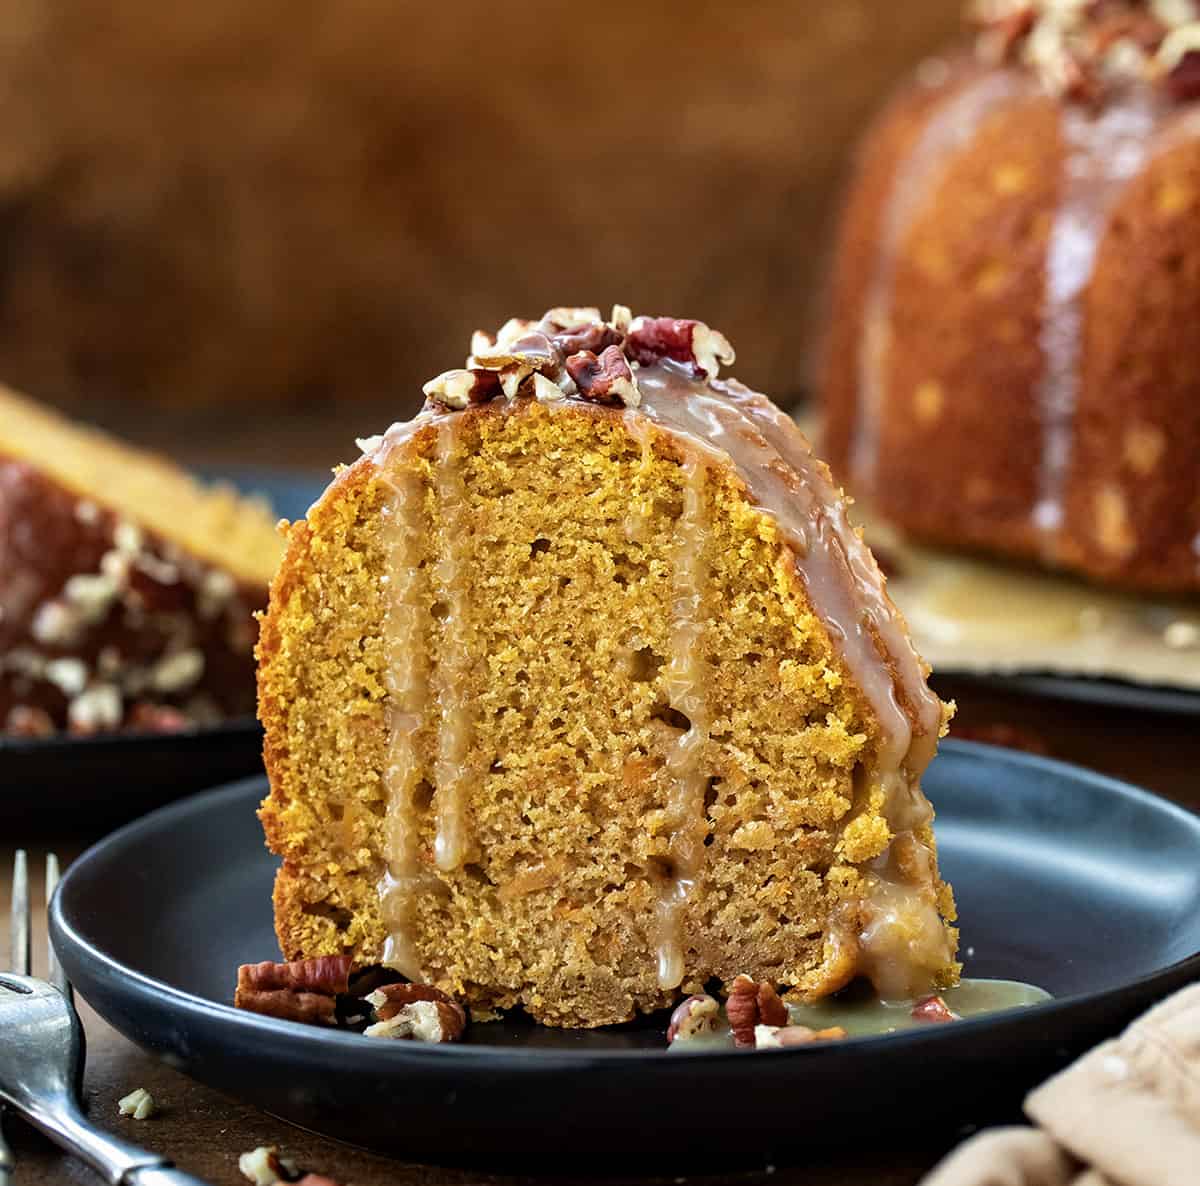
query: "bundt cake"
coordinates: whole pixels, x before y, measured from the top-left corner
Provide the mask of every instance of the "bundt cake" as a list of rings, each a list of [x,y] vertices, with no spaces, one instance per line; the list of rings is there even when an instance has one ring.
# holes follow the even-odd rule
[[[1200,11],[1191,0],[988,0],[974,7],[980,31],[975,52],[925,63],[877,122],[864,144],[842,223],[821,381],[825,414],[824,446],[836,476],[886,517],[919,538],[1027,559],[1139,590],[1200,591],[1200,356],[1189,344],[1200,326],[1200,54]]]
[[[283,551],[269,510],[226,489],[205,489],[163,459],[132,449],[0,388],[0,732],[36,738],[64,729],[80,735],[120,729],[171,731],[227,715],[254,712],[253,613],[266,604],[267,585]]]
[[[287,959],[348,954],[448,991],[479,1013],[519,1006],[543,1023],[584,1027],[618,1022],[744,972],[811,1000],[866,975],[886,997],[906,998],[957,979],[953,898],[937,873],[931,811],[919,783],[948,717],[830,477],[793,424],[766,398],[716,374],[734,355],[723,337],[696,321],[637,317],[619,307],[606,322],[595,309],[561,309],[475,337],[467,367],[431,379],[421,415],[371,440],[290,532],[259,637],[259,703],[271,791],[260,812],[270,848],[282,858],[274,893],[277,938]]]

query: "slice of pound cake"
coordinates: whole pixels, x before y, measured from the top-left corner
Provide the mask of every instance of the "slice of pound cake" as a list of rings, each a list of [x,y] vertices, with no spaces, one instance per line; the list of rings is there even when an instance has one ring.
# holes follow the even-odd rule
[[[36,738],[63,729],[81,735],[124,728],[169,731],[228,715],[252,713],[254,704],[253,648],[256,631],[252,613],[266,604],[267,585],[283,551],[269,510],[226,489],[205,489],[164,459],[134,449],[0,388],[0,732]]]
[[[886,998],[910,998],[957,980],[953,898],[937,872],[931,810],[919,783],[947,720],[870,553],[847,520],[845,501],[795,425],[766,398],[716,374],[734,355],[724,338],[697,321],[561,308],[474,338],[467,366],[429,381],[422,414],[370,441],[291,533],[259,639],[259,698],[271,792],[260,813],[271,849],[284,859],[275,887],[276,932],[287,959],[346,953],[451,991],[478,1012],[520,1006],[545,1024],[591,1026],[624,1021],[705,985],[747,973],[807,1000],[866,976]]]

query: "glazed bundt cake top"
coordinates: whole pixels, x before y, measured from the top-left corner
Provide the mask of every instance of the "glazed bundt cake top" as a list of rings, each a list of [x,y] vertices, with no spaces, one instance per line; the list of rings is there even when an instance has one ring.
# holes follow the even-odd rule
[[[1133,85],[1147,82],[1160,87],[1165,96],[1177,101],[1200,98],[1200,13],[1193,0],[975,0],[969,7],[970,18],[980,31],[977,43],[978,55],[990,63],[1019,62],[1033,70],[1050,93],[1085,102],[1098,102]]]
[[[723,335],[697,320],[632,315],[627,307],[616,305],[606,321],[597,308],[554,307],[537,321],[510,318],[494,335],[477,330],[464,368],[443,373],[424,385],[427,402],[419,417],[359,444],[382,471],[389,453],[433,420],[439,422],[444,454],[455,449],[457,413],[473,405],[530,397],[545,404],[573,401],[622,409],[629,430],[650,449],[647,422],[671,430],[698,458],[734,466],[752,501],[778,523],[814,607],[877,719],[882,738],[866,786],[880,788],[885,797],[884,815],[896,833],[919,827],[932,818],[918,782],[936,750],[944,708],[926,683],[927,669],[915,651],[901,615],[886,593],[885,579],[857,529],[847,519],[847,502],[795,423],[770,400],[737,381],[718,379],[721,366],[735,362],[735,351]],[[460,860],[460,841],[452,820],[438,840],[438,864]],[[673,661],[684,683],[693,681],[685,636]],[[683,525],[697,549],[702,524],[685,516]],[[699,713],[705,690],[696,684],[691,691]],[[628,530],[637,534],[636,510],[632,510]]]

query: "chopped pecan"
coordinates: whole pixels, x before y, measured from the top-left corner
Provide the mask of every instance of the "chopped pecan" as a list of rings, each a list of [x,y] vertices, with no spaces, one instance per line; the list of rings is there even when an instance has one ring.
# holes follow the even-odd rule
[[[480,368],[450,370],[424,383],[423,392],[429,401],[456,410],[466,408],[470,403],[479,404],[486,403],[502,394],[502,385],[499,376],[491,369]]]
[[[234,1003],[235,1007],[282,1019],[315,1024],[336,1025],[336,997],[347,991],[352,961],[350,956],[329,956],[285,963],[264,962],[239,966]]]
[[[519,339],[524,337],[538,327],[538,323],[527,319],[517,318],[510,318],[500,328],[493,339],[495,344],[500,347],[506,347]]]
[[[577,385],[580,394],[584,399],[598,403],[635,407],[639,405],[641,396],[630,365],[618,345],[609,345],[598,357],[589,350],[583,350],[569,357],[566,362],[567,372]]]
[[[665,359],[689,365],[696,377],[716,377],[722,365],[728,365],[735,361],[734,351],[725,337],[702,322],[688,319],[638,317],[631,324],[625,345],[629,357],[642,365],[651,365]]]
[[[558,330],[567,331],[578,330],[593,324],[603,324],[602,317],[599,309],[595,307],[556,307],[547,311],[543,318],[543,322]]]
[[[1165,76],[1164,86],[1173,99],[1181,102],[1194,100],[1200,97],[1200,50],[1190,50],[1185,52]]]
[[[273,1186],[280,1181],[293,1181],[299,1175],[294,1162],[281,1156],[276,1145],[258,1147],[251,1151],[240,1155],[238,1161],[238,1167],[241,1174],[256,1186]]]
[[[430,1042],[450,1042],[460,1039],[466,1025],[466,1013],[461,1005],[440,989],[427,985],[401,983],[382,986],[365,999],[373,1007],[376,1021],[364,1031],[365,1036],[407,1039]]]
[[[740,1047],[753,1047],[755,1043],[755,1026],[762,1025],[777,1027],[786,1026],[788,1019],[787,1009],[770,982],[755,982],[749,975],[741,974],[729,985],[726,1003],[726,1014],[734,1036],[735,1044]]]
[[[1150,13],[1126,11],[1099,16],[1092,36],[1092,45],[1095,52],[1101,56],[1119,42],[1131,42],[1145,53],[1154,54],[1168,32],[1166,26]]]
[[[950,1010],[943,998],[936,994],[932,994],[917,1001],[913,1006],[911,1016],[916,1020],[928,1022],[948,1022],[962,1019],[959,1015]]]
[[[839,1026],[829,1027],[817,1030],[801,1025],[776,1026],[759,1024],[754,1027],[754,1045],[756,1049],[790,1047],[810,1044],[816,1042],[845,1039],[847,1035],[845,1029]]]
[[[541,374],[535,372],[533,377],[532,390],[536,399],[541,402],[550,402],[561,400],[566,394],[561,385]]]
[[[719,1003],[712,997],[706,994],[697,994],[689,997],[679,1004],[672,1013],[667,1032],[668,1044],[677,1040],[688,1040],[703,1034],[715,1032],[719,1018]]]
[[[389,1020],[405,1006],[417,1001],[438,1001],[451,1004],[456,1004],[448,994],[434,986],[407,982],[397,982],[378,987],[365,998],[373,1007],[377,1020]]]
[[[1102,87],[1093,64],[1070,54],[1064,52],[1056,82],[1059,92],[1068,99],[1085,104],[1093,104],[1099,101],[1102,95]]]
[[[569,331],[557,332],[551,338],[567,357],[583,351],[589,351],[596,354],[612,346],[619,347],[623,340],[623,334],[610,325],[597,321]]]
[[[131,706],[127,714],[124,727],[131,730],[161,734],[181,732],[191,726],[188,717],[180,710],[172,706],[159,704],[148,701],[138,701]]]
[[[548,334],[538,327],[509,341],[501,336],[494,345],[482,351],[473,352],[472,361],[478,366],[492,372],[500,371],[513,366],[527,367],[529,371],[554,374],[561,369],[564,354]]]
[[[152,1095],[145,1088],[139,1087],[118,1101],[118,1110],[120,1115],[132,1117],[136,1120],[143,1120],[152,1117],[156,1112],[156,1104]]]
[[[974,14],[974,26],[980,30],[976,51],[987,61],[998,64],[1002,62],[1016,59],[1020,47],[1034,29],[1037,17],[1032,4],[1017,6],[1006,12],[998,13]]]
[[[48,737],[54,734],[55,730],[53,719],[44,709],[23,705],[17,705],[10,709],[6,719],[3,732],[19,737],[32,738]]]

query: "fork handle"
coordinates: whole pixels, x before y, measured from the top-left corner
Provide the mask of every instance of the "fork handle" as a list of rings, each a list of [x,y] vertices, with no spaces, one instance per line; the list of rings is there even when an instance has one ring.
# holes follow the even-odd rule
[[[73,1099],[59,1097],[54,1099],[30,1101],[19,1109],[24,1117],[54,1142],[90,1165],[111,1186],[209,1186],[202,1181],[174,1168],[169,1159],[114,1136],[90,1123],[80,1112]]]
[[[209,1186],[208,1183],[169,1164],[139,1168],[128,1172],[122,1181],[122,1186]]]

